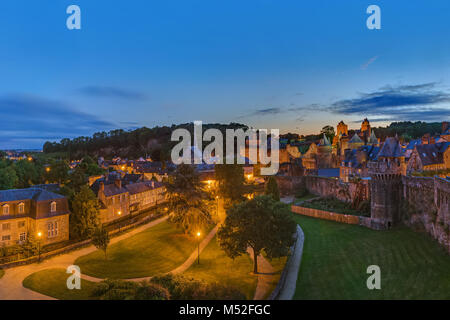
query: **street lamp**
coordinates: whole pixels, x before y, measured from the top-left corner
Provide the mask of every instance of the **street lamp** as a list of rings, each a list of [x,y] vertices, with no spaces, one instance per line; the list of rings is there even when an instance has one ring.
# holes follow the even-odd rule
[[[217,202],[217,217],[219,217],[219,196],[216,196]]]
[[[38,239],[38,262],[40,262],[40,245],[42,233],[40,232],[37,233]]]
[[[121,230],[121,222],[119,219],[119,234]],[[119,218],[120,220],[121,213],[120,209],[118,212]]]
[[[199,232],[197,232],[197,236],[198,240],[197,243],[198,241],[198,265],[200,262],[200,254],[199,250],[200,238],[201,233]]]

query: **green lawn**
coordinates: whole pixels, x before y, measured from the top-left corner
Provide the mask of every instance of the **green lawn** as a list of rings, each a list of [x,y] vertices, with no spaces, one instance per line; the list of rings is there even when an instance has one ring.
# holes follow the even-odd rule
[[[196,262],[182,275],[211,282],[218,282],[225,285],[233,286],[237,288],[246,295],[248,299],[252,299],[256,288],[257,277],[252,275],[253,267],[252,261],[248,255],[243,255],[234,259],[228,258],[220,248],[216,240],[215,236],[200,255],[200,266]]]
[[[343,224],[298,215],[294,215],[294,219],[299,223],[305,234],[304,251],[295,295],[295,299],[450,299],[450,256],[433,240],[425,234],[417,233],[405,228],[400,228],[388,231],[375,231],[359,226]],[[368,265],[378,265],[381,269],[381,290],[369,290],[366,286],[366,281],[369,276],[366,272]]]
[[[5,273],[5,271],[1,269],[0,270],[0,280],[2,278]]]
[[[70,291],[67,287],[66,282],[70,274],[66,274],[66,270],[57,268],[59,269],[48,269],[36,272],[24,279],[23,286],[37,292],[62,300],[91,300],[96,298],[90,297],[90,293],[95,285],[95,283],[81,279],[81,290],[74,289]]]
[[[342,214],[362,216],[371,216],[366,212],[361,212],[352,208],[351,204],[336,199],[328,198],[320,198],[309,201],[300,203],[300,206],[310,208],[338,213]]]
[[[99,278],[122,279],[139,278],[168,272],[182,264],[189,256],[197,246],[197,241],[189,236],[183,234],[171,224],[167,222],[163,222],[155,226],[112,245],[107,250],[108,258],[106,261],[103,252],[98,250],[92,253],[79,258],[75,262],[81,269],[81,273]]]

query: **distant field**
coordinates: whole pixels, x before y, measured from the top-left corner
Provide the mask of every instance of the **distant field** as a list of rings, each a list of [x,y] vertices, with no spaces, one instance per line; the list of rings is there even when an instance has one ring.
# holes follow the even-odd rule
[[[248,297],[246,299],[252,299],[256,288],[257,277],[251,274],[253,270],[253,262],[247,254],[233,259],[227,257],[218,244],[215,236],[200,255],[200,264],[195,263],[182,275],[194,278],[204,280],[208,282],[217,282],[221,284],[233,286],[237,288]]]
[[[155,226],[114,244],[110,245],[107,251],[108,258],[106,261],[103,252],[98,250],[94,252],[79,258],[75,262],[76,265],[80,266],[82,273],[91,276],[100,278],[123,279],[137,278],[151,276],[168,272],[174,269],[180,265],[186,260],[196,247],[197,241],[191,237],[183,234],[171,224],[167,222],[163,222]]]
[[[66,273],[65,269],[59,269],[48,269],[36,272],[24,279],[23,286],[29,289],[54,298],[62,300],[88,300],[97,299],[90,296],[95,283],[81,279],[81,290],[69,290],[66,283],[67,279],[70,275]]]
[[[388,231],[375,231],[359,226],[344,224],[297,215],[293,218],[299,223],[305,234],[304,252],[294,299],[450,299],[450,256],[433,240],[425,234],[417,233],[405,228],[400,228]],[[378,265],[381,269],[381,290],[367,290],[366,281],[368,277],[366,270],[369,265]]]

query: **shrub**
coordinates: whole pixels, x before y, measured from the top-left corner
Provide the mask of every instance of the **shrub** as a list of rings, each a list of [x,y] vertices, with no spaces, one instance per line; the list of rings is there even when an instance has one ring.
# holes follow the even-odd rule
[[[103,300],[169,300],[169,294],[168,290],[160,286],[147,281],[145,281],[138,283],[130,281],[118,280],[109,280],[107,279],[97,284],[92,291],[92,296],[99,297]]]
[[[157,284],[165,288],[169,291],[171,299],[176,300],[241,300],[245,299],[245,295],[236,288],[215,283],[210,284],[203,281],[185,277],[181,275],[172,275],[168,275],[153,277],[151,280],[152,283]]]

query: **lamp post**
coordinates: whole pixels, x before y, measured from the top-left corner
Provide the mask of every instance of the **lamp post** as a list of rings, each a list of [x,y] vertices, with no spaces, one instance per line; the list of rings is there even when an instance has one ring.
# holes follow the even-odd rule
[[[40,245],[42,233],[40,232],[37,233],[38,239],[38,262],[40,262],[40,253],[41,255],[40,249]]]
[[[219,216],[219,196],[216,196],[217,202],[217,219]]]
[[[121,231],[121,222],[119,219],[119,234]],[[118,212],[119,218],[120,220],[121,213],[120,209]]]
[[[197,232],[197,236],[198,240],[197,243],[198,241],[198,265],[200,262],[200,250],[199,252],[200,237],[201,233],[199,232]]]

